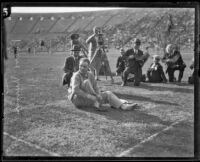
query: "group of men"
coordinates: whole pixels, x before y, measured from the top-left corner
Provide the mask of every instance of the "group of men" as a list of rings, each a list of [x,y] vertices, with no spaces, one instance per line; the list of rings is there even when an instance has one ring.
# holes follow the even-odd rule
[[[63,76],[63,85],[68,84],[68,97],[71,102],[77,107],[83,107],[92,106],[99,110],[104,110],[102,106],[104,104],[110,104],[111,107],[120,109],[125,110],[130,110],[138,107],[138,103],[129,103],[128,101],[120,99],[114,94],[110,91],[100,92],[97,84],[97,80],[99,80],[99,70],[103,64],[110,75],[111,81],[112,84],[114,82],[109,63],[106,53],[103,38],[103,33],[96,27],[93,28],[93,34],[85,41],[89,46],[88,50],[79,40],[79,34],[71,34],[71,46],[72,44],[71,52],[71,56],[67,57],[64,65],[63,69],[65,73]],[[80,55],[80,51],[82,51],[83,55]]]
[[[95,79],[99,81],[99,73],[102,66],[103,65],[110,76],[112,84],[114,81],[109,63],[106,53],[105,48],[103,37],[103,34],[100,28],[96,27],[93,28],[93,33],[86,41],[87,45],[88,43],[88,48],[83,45],[84,44],[80,42],[79,38],[79,34],[72,34],[71,37],[71,56],[67,57],[65,61],[64,67],[63,69],[65,73],[63,77],[63,85],[68,84],[69,87],[70,83],[70,79],[72,76],[73,72],[74,72],[78,71],[79,65],[79,60],[84,57],[89,59],[90,63],[90,71],[95,75]],[[82,52],[82,55],[79,53]]]
[[[72,52],[71,56],[67,57],[63,69],[65,73],[63,77],[63,85],[68,84],[68,94],[69,99],[74,105],[78,107],[93,106],[100,110],[101,110],[101,105],[105,103],[110,103],[111,107],[120,108],[124,110],[130,110],[139,106],[135,103],[128,103],[128,101],[122,100],[120,99],[110,91],[100,92],[98,88],[97,81],[99,78],[99,72],[102,65],[106,66],[111,78],[112,84],[114,81],[109,64],[105,49],[103,38],[102,36],[103,34],[96,26],[93,30],[93,34],[85,41],[89,46],[88,48],[83,45],[79,40],[79,34],[71,34],[71,46],[72,44],[71,52]],[[134,82],[134,86],[139,86],[141,81],[158,82],[167,82],[162,65],[158,62],[161,61],[166,64],[167,68],[166,72],[169,78],[169,82],[173,82],[176,81],[174,74],[175,70],[179,70],[178,82],[181,82],[183,76],[184,70],[186,66],[178,49],[176,45],[170,44],[166,47],[166,52],[163,58],[157,55],[153,55],[153,62],[150,66],[145,75],[142,74],[142,68],[145,63],[150,56],[148,52],[144,52],[140,49],[141,41],[138,39],[136,37],[132,43],[134,45],[126,51],[122,48],[120,49],[121,55],[117,61],[117,69],[116,71],[117,75],[121,75],[122,81],[121,86],[126,86],[128,81],[130,81],[129,76],[130,73],[134,74],[132,81]],[[80,51],[82,51],[83,55],[80,55]]]
[[[153,62],[148,69],[146,73],[147,74],[142,74],[142,68],[147,59],[148,59],[149,55],[148,53],[142,53],[144,52],[140,50],[140,45],[141,43],[139,39],[135,39],[133,43],[133,48],[129,49],[125,52],[123,48],[120,49],[121,54],[122,55],[118,57],[116,68],[117,68],[116,73],[117,75],[121,75],[122,79],[122,86],[124,86],[127,84],[129,72],[134,74],[134,78],[131,80],[134,82],[134,86],[139,86],[139,85],[141,81],[156,82],[154,83],[162,82],[166,83],[168,81],[167,80],[164,73],[162,65],[160,64],[160,60],[162,60],[162,62],[166,64],[167,68],[166,69],[166,73],[168,74],[169,82],[175,82],[176,80],[174,73],[177,70],[179,70],[178,80],[176,81],[181,82],[186,65],[183,60],[181,54],[176,45],[172,44],[167,45],[166,50],[166,52],[162,59],[159,55],[155,55],[151,58],[153,58]]]

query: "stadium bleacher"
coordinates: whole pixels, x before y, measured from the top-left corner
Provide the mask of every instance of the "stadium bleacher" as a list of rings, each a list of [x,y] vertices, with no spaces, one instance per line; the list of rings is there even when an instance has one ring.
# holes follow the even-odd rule
[[[85,29],[86,31],[91,30],[92,30],[93,27],[96,26],[102,27],[106,22],[107,21],[112,17],[110,16],[99,16],[98,19],[94,17],[94,19]]]
[[[111,26],[115,25],[120,24],[127,20],[127,19],[129,16],[130,15],[123,14],[119,14],[117,15],[112,17],[112,19],[110,19],[106,25],[113,25]]]
[[[83,40],[88,37],[88,35],[92,33],[93,26],[97,26],[106,28],[106,35],[112,38],[115,33],[120,29],[122,31],[129,31],[131,35],[138,36],[156,38],[158,34],[155,33],[162,33],[166,28],[168,20],[168,13],[172,14],[176,27],[185,28],[185,34],[190,35],[190,40],[193,40],[193,36],[191,33],[192,31],[188,31],[189,27],[192,30],[194,29],[194,10],[184,9],[171,9],[167,10],[157,9],[149,9],[145,10],[137,8],[139,9],[129,9],[110,11],[89,12],[75,13],[64,13],[52,14],[54,13],[43,14],[39,13],[35,14],[12,14],[10,18],[7,18],[5,22],[8,40],[17,39],[33,41],[33,39],[55,39],[59,35],[63,35],[68,37],[70,33],[77,32],[82,35]],[[184,35],[184,33],[181,34]]]

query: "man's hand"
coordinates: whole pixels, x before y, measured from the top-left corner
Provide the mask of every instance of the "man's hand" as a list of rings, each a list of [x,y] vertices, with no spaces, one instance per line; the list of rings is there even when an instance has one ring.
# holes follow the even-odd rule
[[[134,55],[130,55],[129,58],[130,59],[134,59]]]
[[[97,95],[96,96],[98,100],[98,101],[102,101],[103,99],[101,95],[99,94]]]
[[[94,96],[89,94],[88,93],[87,98],[93,101],[96,101],[98,99]]]
[[[171,59],[166,59],[166,63],[171,63],[172,62]]]

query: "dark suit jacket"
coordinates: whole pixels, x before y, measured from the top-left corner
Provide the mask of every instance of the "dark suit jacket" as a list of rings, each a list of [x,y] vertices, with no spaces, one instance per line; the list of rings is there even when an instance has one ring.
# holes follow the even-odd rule
[[[137,66],[143,67],[142,66],[142,65],[144,61],[142,58],[143,54],[144,53],[140,50],[139,49],[137,54],[135,53],[133,48],[128,50],[127,50],[125,54],[124,54],[126,58],[126,66],[128,67],[132,67],[130,68]],[[134,58],[130,58],[130,56],[134,56]]]
[[[70,72],[74,72],[75,62],[75,58],[72,56],[70,56],[66,58],[65,63],[63,69],[65,73]]]
[[[150,82],[158,82],[167,81],[167,80],[164,73],[162,65],[160,63],[156,63],[156,69],[154,68],[153,70],[151,67],[153,64],[153,62],[150,66],[149,70],[148,68],[147,74],[147,78],[148,77]]]
[[[165,53],[164,57],[162,59],[165,63],[166,62],[167,67],[168,68],[172,68],[172,69],[177,67],[178,66],[185,68],[186,66],[183,60],[180,52],[178,51],[176,51],[172,54]],[[167,62],[165,61],[168,60],[169,58],[170,62]]]

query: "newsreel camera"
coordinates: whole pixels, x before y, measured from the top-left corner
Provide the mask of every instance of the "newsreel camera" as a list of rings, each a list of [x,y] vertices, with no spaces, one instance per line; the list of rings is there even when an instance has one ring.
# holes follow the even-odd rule
[[[104,41],[102,28],[101,30],[100,27],[97,31],[97,36],[98,36],[97,38],[97,42],[99,47],[104,47]]]

